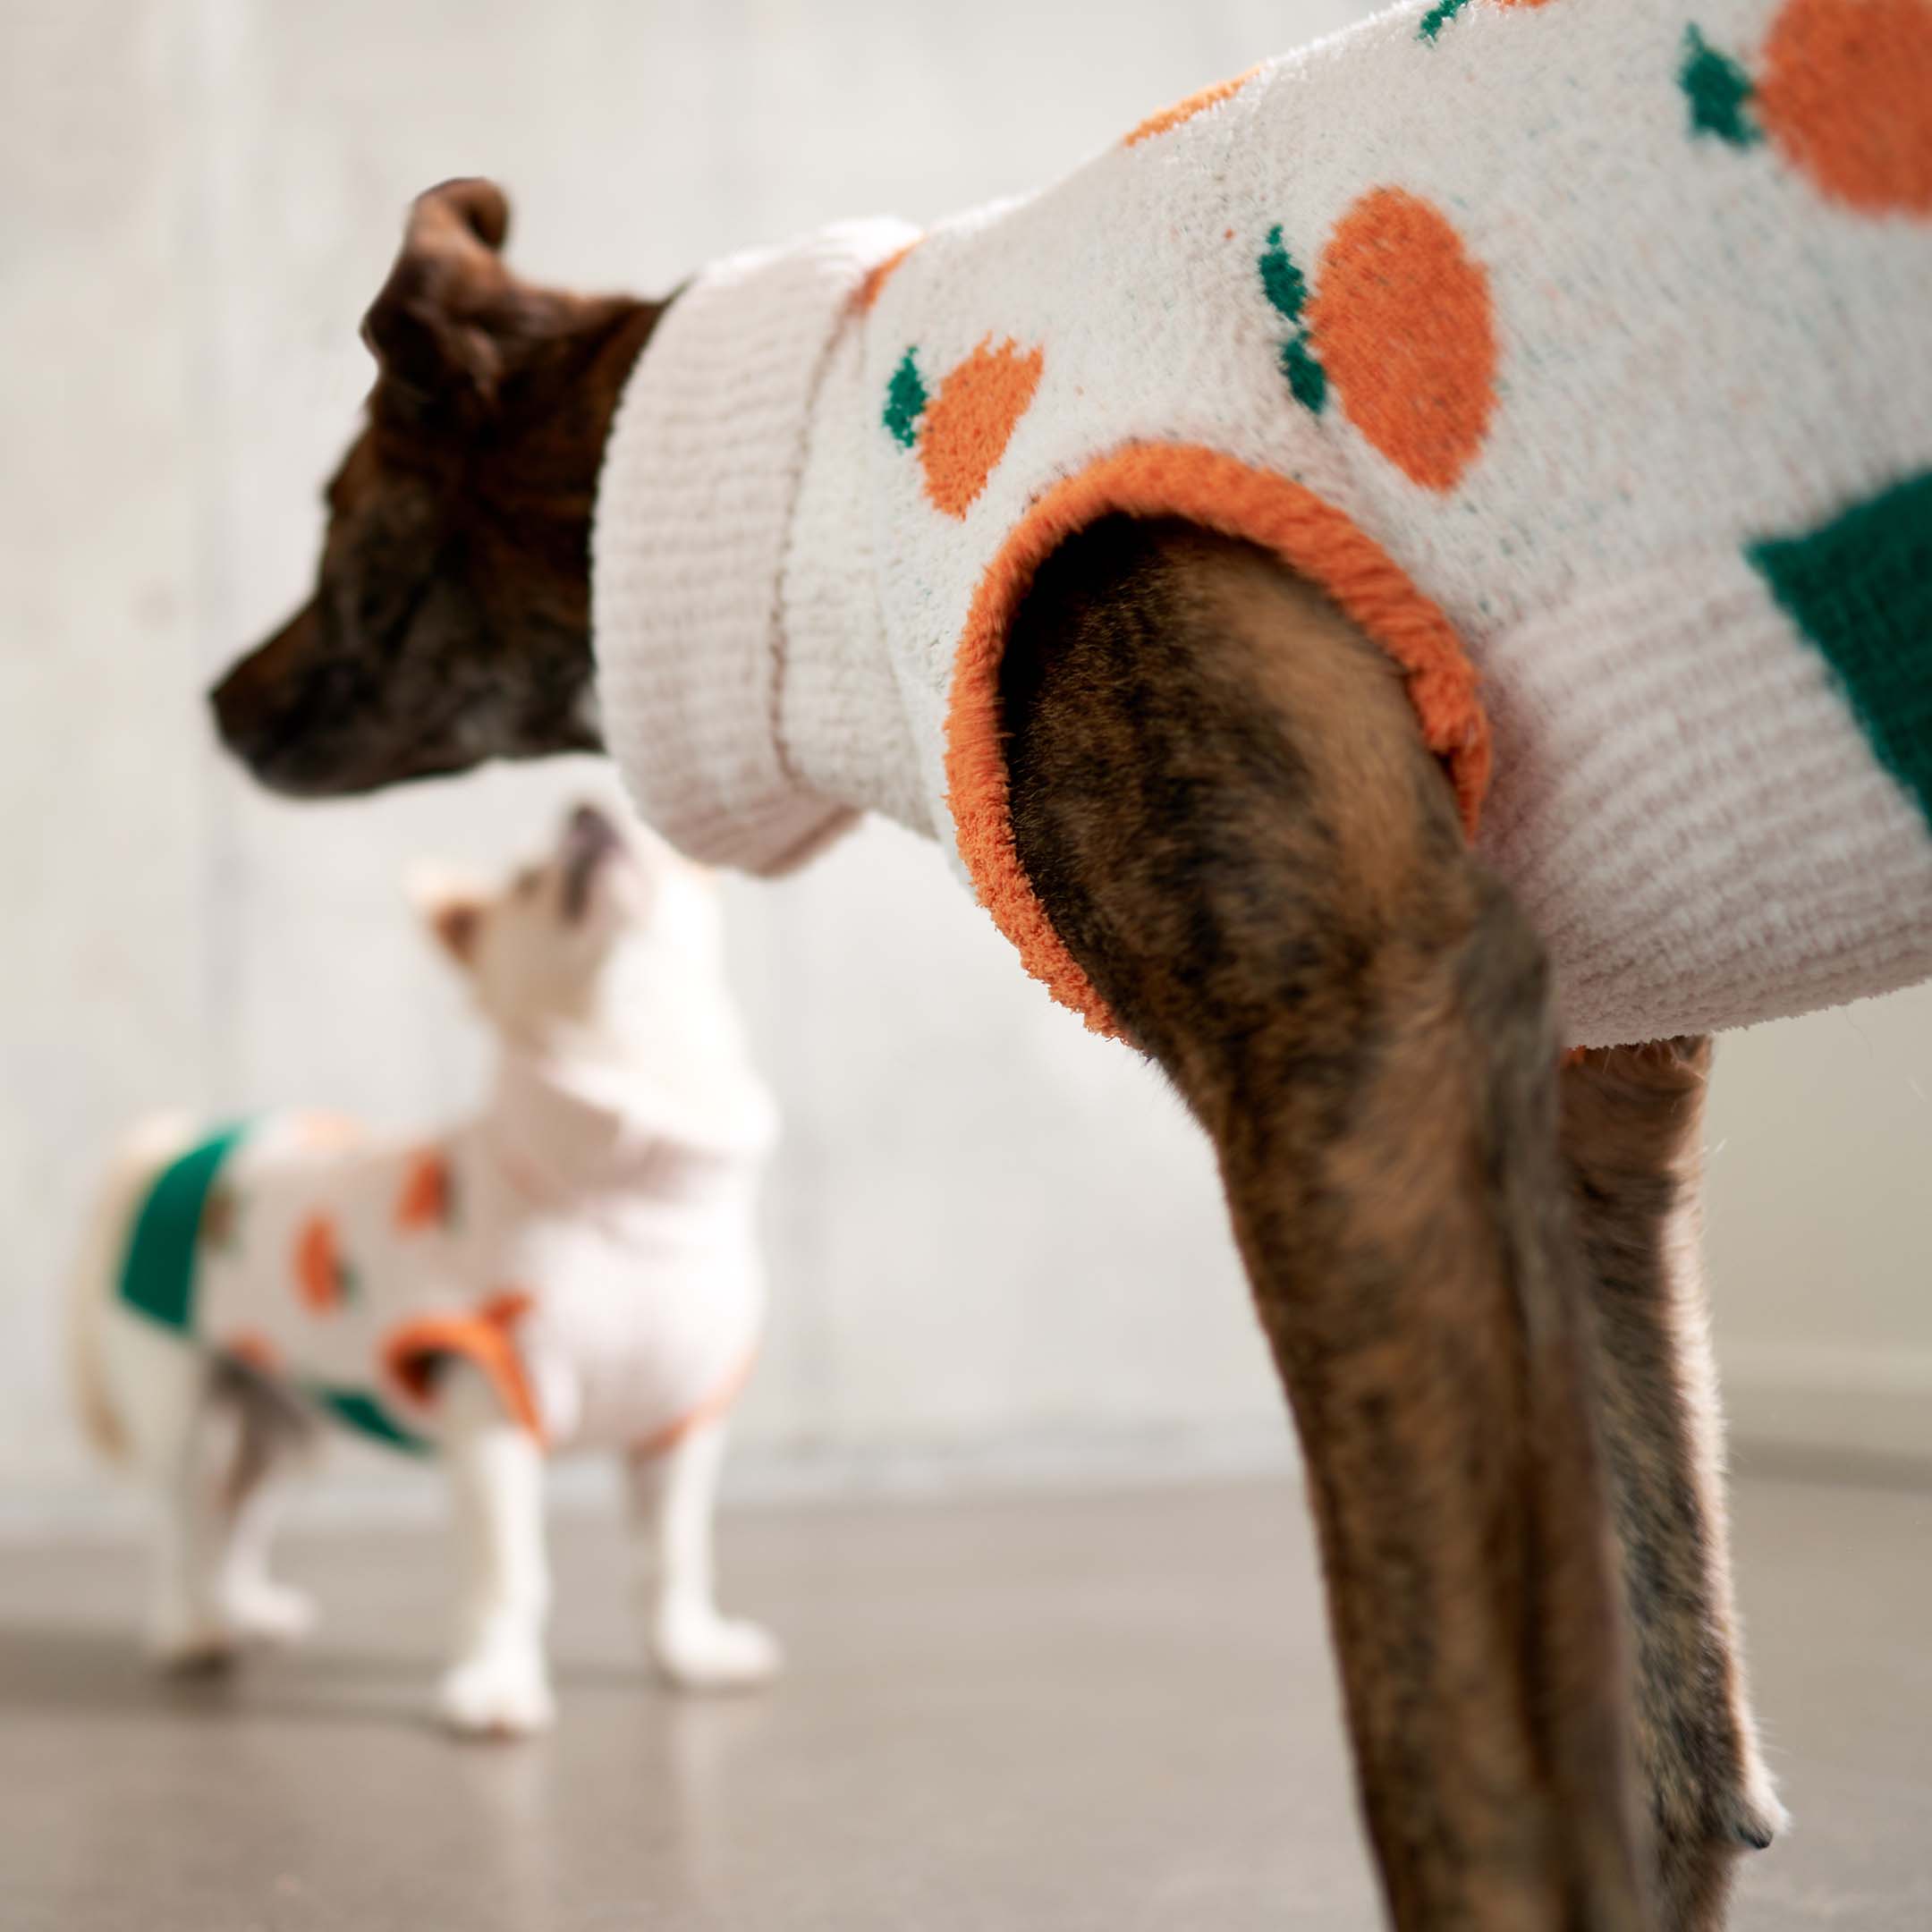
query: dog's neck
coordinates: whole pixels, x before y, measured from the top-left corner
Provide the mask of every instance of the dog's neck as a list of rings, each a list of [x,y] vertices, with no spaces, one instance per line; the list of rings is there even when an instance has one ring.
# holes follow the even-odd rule
[[[658,1184],[667,1157],[688,1157],[711,1163],[739,1165],[757,1160],[774,1138],[776,1113],[766,1089],[742,1060],[722,1061],[701,1072],[670,1056],[656,1063],[637,1051],[615,1055],[552,1041],[504,1043],[479,1124],[483,1138],[519,1192],[542,1210],[567,1208],[574,1202],[644,1191]]]

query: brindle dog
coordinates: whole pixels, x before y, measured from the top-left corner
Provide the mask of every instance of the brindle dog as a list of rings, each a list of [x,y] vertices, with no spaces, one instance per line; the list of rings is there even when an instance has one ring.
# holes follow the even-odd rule
[[[1262,553],[1181,523],[1108,518],[1067,543],[1039,573],[1015,624],[1003,680],[1018,854],[1058,932],[1138,1045],[1163,1067],[1215,1143],[1244,1262],[1302,1436],[1365,1809],[1393,1919],[1405,1932],[1703,1932],[1722,1923],[1734,1854],[1767,1843],[1779,1813],[1758,1760],[1737,1665],[1699,1287],[1688,1232],[1708,1043],[1690,1039],[1560,1061],[1547,973],[1538,936],[1462,843],[1446,781],[1421,743],[1396,670],[1323,599]],[[329,529],[316,596],[213,693],[222,737],[267,784],[327,796],[597,742],[589,617],[589,528],[603,445],[622,387],[665,305],[533,288],[504,265],[505,200],[489,183],[460,181],[424,195],[363,331],[380,369],[363,431],[329,487]]]

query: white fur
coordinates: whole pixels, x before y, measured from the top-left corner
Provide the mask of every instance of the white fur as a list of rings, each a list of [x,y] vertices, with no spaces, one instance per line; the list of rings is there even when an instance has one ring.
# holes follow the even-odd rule
[[[547,1728],[554,1713],[542,1642],[551,1589],[543,1533],[541,1452],[528,1433],[506,1420],[490,1386],[466,1364],[457,1364],[447,1374],[443,1398],[449,1419],[445,1448],[458,1536],[461,1582],[453,1660],[439,1688],[439,1710],[452,1728],[470,1734],[522,1735]]]
[[[721,1420],[693,1430],[660,1454],[632,1459],[632,1496],[652,1594],[649,1627],[654,1661],[666,1680],[682,1689],[713,1690],[748,1688],[771,1680],[782,1666],[782,1654],[772,1637],[756,1623],[723,1617],[716,1604],[712,1534],[715,1500],[726,1436]]]
[[[157,1175],[196,1138],[191,1122],[170,1117],[138,1128],[115,1158],[84,1234],[70,1294],[71,1360],[77,1404],[90,1440],[156,1494],[156,1551],[148,1640],[158,1660],[176,1669],[223,1664],[250,1644],[297,1640],[313,1625],[313,1606],[271,1575],[267,1559],[279,1508],[315,1423],[292,1394],[128,1308],[117,1296],[119,1273],[131,1223]],[[736,1016],[724,985],[722,916],[714,884],[654,839],[636,838],[627,856],[597,869],[586,915],[567,923],[556,912],[567,848],[493,892],[442,882],[418,893],[429,925],[463,968],[479,1009],[520,1061],[564,1065],[601,1101],[648,1068],[656,1119],[668,1114],[700,1146],[750,1131],[754,1152],[768,1140],[768,1102],[749,1070]],[[543,1532],[543,1447],[507,1415],[493,1385],[464,1360],[453,1360],[436,1381],[434,1434],[448,1473],[456,1531],[459,1589],[453,1650],[436,1700],[442,1720],[463,1734],[518,1737],[545,1729],[555,1715],[543,1645],[550,1589]],[[691,1429],[657,1455],[628,1454],[657,1573],[648,1640],[666,1680],[688,1690],[730,1690],[767,1681],[779,1668],[777,1646],[757,1626],[724,1619],[716,1604],[711,1534],[724,1428],[722,1417]],[[571,1148],[543,1139],[574,1123],[571,1114],[524,1115],[538,1157],[568,1171]],[[583,1406],[574,1391],[552,1406],[565,1421]],[[736,1237],[750,1242],[748,1191]]]
[[[131,1219],[157,1174],[191,1142],[194,1126],[185,1114],[151,1118],[129,1133],[97,1193],[69,1278],[66,1312],[69,1372],[77,1416],[92,1447],[106,1461],[123,1461],[130,1451],[127,1433],[109,1388],[102,1357],[104,1317],[110,1306],[104,1291],[111,1284]]]
[[[313,1625],[313,1610],[305,1597],[269,1577],[267,1548],[288,1477],[306,1435],[283,1397],[249,1385],[239,1375],[112,1299],[113,1272],[95,1276],[91,1311],[80,1331],[84,1385],[91,1393],[97,1431],[104,1424],[115,1454],[156,1495],[154,1569],[148,1619],[148,1644],[158,1661],[171,1668],[197,1668],[223,1662],[249,1644],[297,1641]],[[242,1454],[245,1432],[253,1453]]]

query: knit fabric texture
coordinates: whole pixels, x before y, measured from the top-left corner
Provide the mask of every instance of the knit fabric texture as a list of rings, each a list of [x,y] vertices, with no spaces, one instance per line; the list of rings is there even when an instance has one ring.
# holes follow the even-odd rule
[[[610,741],[646,818],[696,857],[770,873],[793,866],[868,808],[942,836],[1030,969],[1097,1027],[1110,1018],[1036,903],[1013,852],[996,704],[1000,652],[1033,568],[1068,532],[1105,513],[1180,514],[1274,549],[1392,652],[1482,854],[1511,885],[1551,949],[1566,1037],[1592,1046],[1752,1022],[1932,976],[1932,646],[1926,506],[1932,469],[1932,0],[1462,0],[1394,10],[1155,115],[1053,189],[912,233],[895,223],[848,227],[708,269],[677,299],[631,382],[607,453],[593,545],[596,645]]]
[[[536,1063],[511,1063],[485,1113],[434,1141],[382,1140],[334,1116],[274,1114],[211,1136],[157,1174],[131,1223],[117,1291],[129,1309],[208,1349],[273,1377],[332,1419],[393,1447],[428,1452],[440,1437],[436,1365],[460,1357],[483,1371],[511,1417],[552,1446],[659,1447],[728,1404],[750,1364],[762,1324],[763,1283],[753,1236],[753,1187],[775,1117],[761,1088],[693,1131],[634,1093],[616,1096]]]

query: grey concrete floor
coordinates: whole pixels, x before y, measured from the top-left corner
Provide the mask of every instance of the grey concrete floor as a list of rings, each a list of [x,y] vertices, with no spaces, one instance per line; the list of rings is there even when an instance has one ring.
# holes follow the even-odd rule
[[[1353,1817],[1301,1499],[1273,1484],[1148,1495],[741,1513],[725,1524],[730,1605],[771,1620],[790,1647],[791,1674],[769,1695],[719,1703],[674,1699],[643,1676],[615,1530],[584,1521],[558,1528],[560,1728],[532,1746],[458,1746],[425,1721],[444,1602],[440,1539],[419,1532],[314,1536],[292,1546],[286,1569],[321,1595],[329,1621],[312,1648],[212,1684],[157,1683],[133,1652],[138,1563],[125,1552],[80,1548],[0,1551],[0,1926],[6,1932],[962,1932],[1373,1928],[1377,1922]],[[1932,1496],[1755,1481],[1740,1495],[1742,1589],[1770,1748],[1798,1828],[1748,1871],[1736,1923],[1765,1932],[1810,1927],[1924,1932],[1932,1911]]]

